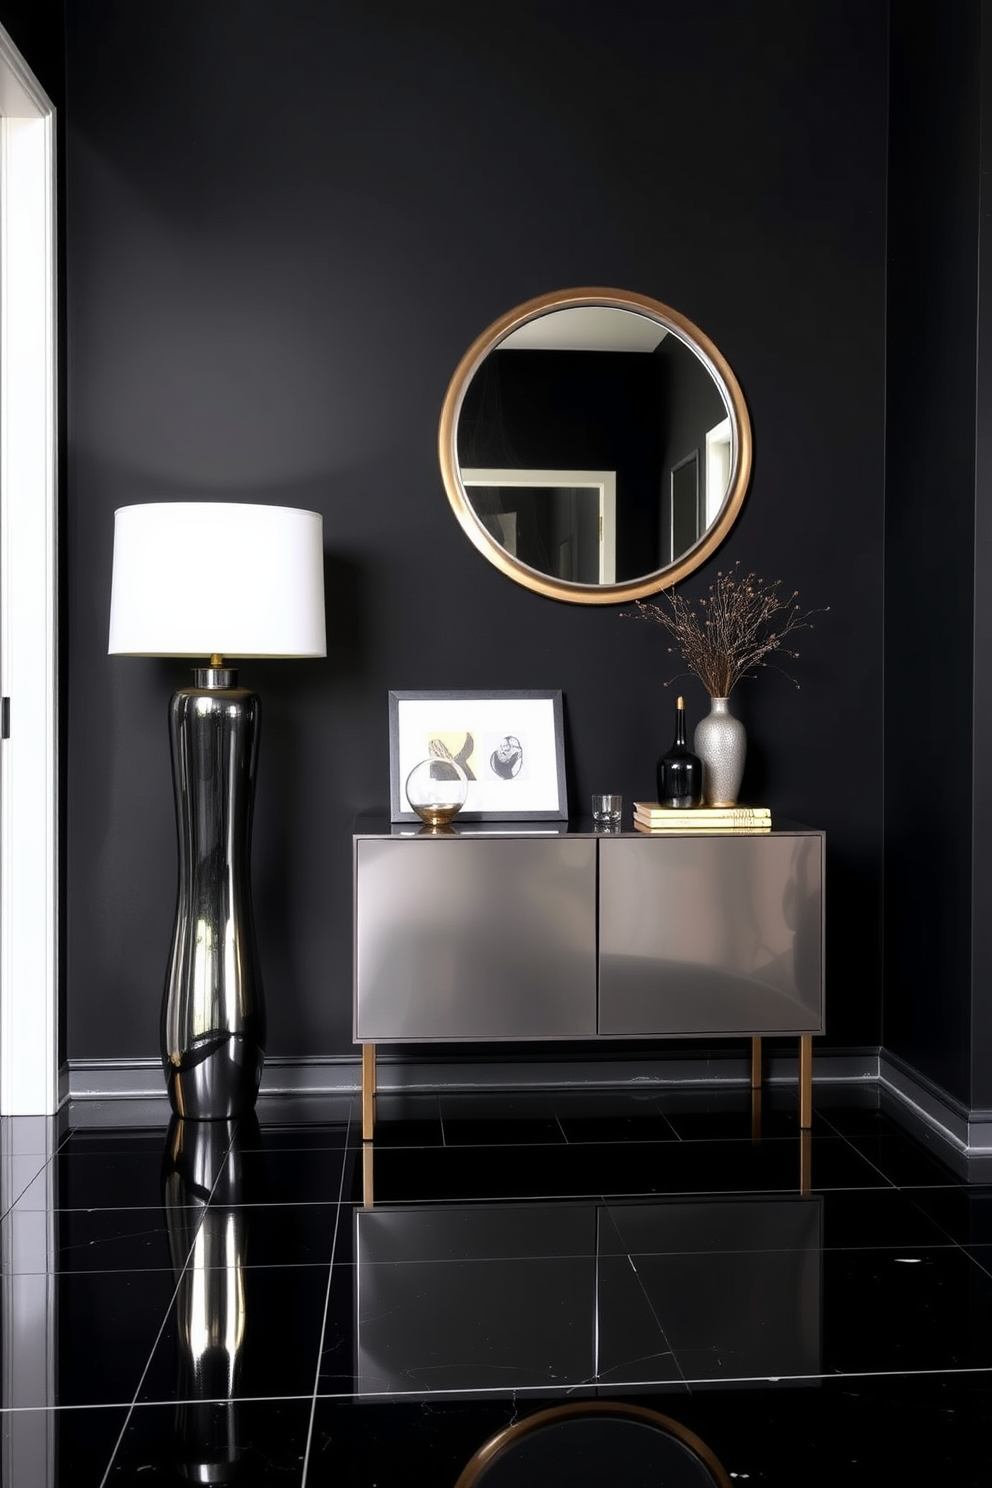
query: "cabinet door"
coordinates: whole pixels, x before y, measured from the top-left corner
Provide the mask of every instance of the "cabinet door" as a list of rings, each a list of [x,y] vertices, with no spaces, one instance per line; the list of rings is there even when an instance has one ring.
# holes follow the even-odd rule
[[[356,842],[355,1035],[358,1042],[589,1037],[596,1032],[596,840],[555,837],[546,839],[481,837],[360,839]]]
[[[600,847],[600,898],[601,904],[599,1033],[609,1035],[816,1033],[822,1028],[822,835],[763,835],[601,840]]]

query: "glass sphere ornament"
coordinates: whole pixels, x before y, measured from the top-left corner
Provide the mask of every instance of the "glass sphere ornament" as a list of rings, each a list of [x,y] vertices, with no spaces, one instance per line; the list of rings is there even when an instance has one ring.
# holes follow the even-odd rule
[[[429,827],[443,826],[450,822],[464,806],[468,791],[468,778],[463,768],[453,759],[432,757],[422,761],[415,766],[406,779],[405,792],[411,808]]]

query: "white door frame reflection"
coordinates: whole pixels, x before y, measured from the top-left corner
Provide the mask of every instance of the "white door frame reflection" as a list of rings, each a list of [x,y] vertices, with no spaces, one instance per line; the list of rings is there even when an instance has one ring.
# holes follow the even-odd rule
[[[566,502],[570,505],[567,525],[573,547],[568,564],[556,563],[555,577],[573,582],[615,583],[616,569],[616,471],[492,468],[462,468],[461,475],[465,487],[545,491],[563,513]],[[529,564],[527,554],[520,551],[516,519],[511,527],[499,520],[503,517],[516,517],[516,513],[480,513],[479,517],[510,555]],[[592,524],[582,520],[585,514],[578,511],[574,495],[585,490],[593,494]],[[595,579],[580,576],[587,566],[596,571]],[[590,525],[595,535],[586,543],[585,534]],[[498,524],[500,531],[489,526],[490,519]],[[571,571],[561,572],[566,565]]]

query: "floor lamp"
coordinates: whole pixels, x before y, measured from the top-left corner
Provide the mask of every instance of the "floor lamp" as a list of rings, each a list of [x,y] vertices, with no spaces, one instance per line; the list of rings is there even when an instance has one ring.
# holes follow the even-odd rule
[[[169,1096],[176,1115],[195,1120],[230,1119],[252,1110],[257,1096],[266,1043],[264,999],[259,971],[250,890],[250,842],[260,715],[258,695],[238,686],[238,673],[226,664],[229,658],[318,657],[325,655],[322,519],[318,513],[284,507],[230,503],[174,502],[127,506],[116,511],[109,653],[210,659],[194,669],[194,684],[173,694],[169,716],[179,855],[178,900],[162,1010],[161,1049]]]

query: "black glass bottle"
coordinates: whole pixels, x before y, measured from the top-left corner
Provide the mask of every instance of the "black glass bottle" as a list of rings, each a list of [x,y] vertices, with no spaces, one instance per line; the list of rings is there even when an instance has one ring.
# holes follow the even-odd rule
[[[687,746],[684,701],[680,695],[677,702],[675,739],[671,747],[657,762],[657,795],[660,805],[672,808],[693,808],[700,804],[702,797],[702,762]]]

